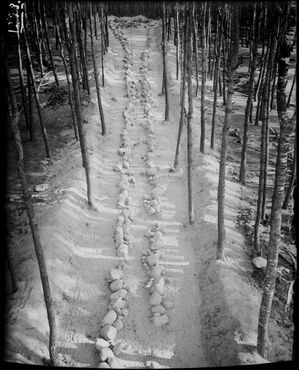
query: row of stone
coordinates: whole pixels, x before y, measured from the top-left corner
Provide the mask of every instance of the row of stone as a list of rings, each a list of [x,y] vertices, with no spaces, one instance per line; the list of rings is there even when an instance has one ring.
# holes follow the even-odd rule
[[[118,217],[115,232],[116,255],[123,260],[115,267],[111,268],[108,279],[110,291],[109,310],[102,321],[102,328],[100,332],[100,337],[96,341],[96,349],[99,353],[100,357],[100,361],[99,368],[116,368],[120,366],[117,357],[122,351],[121,343],[116,344],[116,338],[119,330],[123,328],[123,320],[128,314],[128,306],[126,298],[128,291],[124,278],[123,268],[133,242],[133,238],[131,230],[131,203],[132,199],[129,195],[129,185],[135,183],[134,176],[130,169],[132,165],[130,145],[126,129],[121,132],[121,145],[118,152],[122,159],[113,169],[121,174],[121,178],[119,186],[118,208],[121,208],[121,213]],[[115,23],[110,22],[110,26],[116,38],[120,40],[125,50],[126,41],[124,36]],[[128,119],[131,107],[126,107],[124,112],[125,126],[129,123]],[[125,56],[128,57],[127,51]]]
[[[169,322],[169,317],[165,311],[173,306],[172,302],[166,299],[165,292],[165,285],[164,270],[160,264],[162,254],[160,248],[163,243],[163,228],[159,223],[155,223],[151,228],[146,230],[145,235],[148,240],[149,247],[143,250],[141,259],[143,267],[146,269],[150,279],[146,283],[144,287],[150,291],[149,303],[151,307],[151,318],[154,325],[158,327],[165,325]],[[147,33],[147,39],[146,50],[142,53],[141,58],[143,61],[141,68],[141,76],[140,80],[142,89],[141,92],[143,99],[141,100],[144,106],[144,113],[147,118],[144,126],[147,136],[153,140],[154,136],[152,125],[153,122],[150,116],[150,112],[151,106],[150,102],[151,96],[151,87],[148,73],[150,60],[150,42],[149,33]],[[148,150],[148,154],[143,158],[147,166],[145,173],[150,184],[155,187],[152,192],[151,197],[144,194],[144,204],[148,213],[154,215],[161,213],[160,202],[161,191],[162,187],[158,186],[159,180],[157,173],[157,169],[154,165],[152,151]],[[151,139],[150,143],[153,144]]]

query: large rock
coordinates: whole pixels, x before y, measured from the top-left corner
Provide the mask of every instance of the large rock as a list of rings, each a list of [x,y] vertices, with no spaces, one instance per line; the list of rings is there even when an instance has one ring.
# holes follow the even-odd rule
[[[114,280],[110,285],[110,288],[112,292],[114,292],[122,288],[124,283],[125,282],[121,279],[116,279],[118,280]]]
[[[168,323],[169,321],[169,317],[165,314],[158,316],[154,316],[153,319],[153,324],[157,327],[163,326],[164,325]]]
[[[117,312],[126,306],[126,301],[122,298],[114,298],[112,299],[111,300],[109,305],[109,309],[113,309]]]
[[[104,339],[102,338],[97,338],[95,344],[95,346],[96,350],[100,351],[103,348],[105,348],[110,346],[110,343]]]
[[[102,348],[102,350],[100,352],[100,358],[101,362],[107,361],[110,358],[114,357],[114,353],[113,352],[109,347],[104,347],[106,348]]]
[[[113,326],[109,325],[105,325],[100,332],[100,335],[105,339],[108,341],[111,341],[115,339],[117,335],[117,329]]]
[[[114,310],[110,310],[105,316],[102,321],[102,326],[111,325],[114,323],[117,318],[117,315],[115,311]]]
[[[152,306],[159,305],[160,305],[161,301],[162,301],[162,297],[159,293],[155,291],[151,296],[149,300],[149,302]]]

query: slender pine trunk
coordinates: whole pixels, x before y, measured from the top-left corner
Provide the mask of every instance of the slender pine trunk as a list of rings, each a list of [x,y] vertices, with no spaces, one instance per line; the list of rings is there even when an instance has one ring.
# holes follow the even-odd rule
[[[97,67],[95,52],[94,42],[93,37],[93,30],[92,26],[93,20],[92,8],[92,4],[90,2],[90,27],[91,47],[92,55],[94,71],[96,87],[97,96],[99,111],[101,119],[102,135],[105,136],[107,135],[104,114],[102,105],[100,88],[99,79],[99,73]]]
[[[219,172],[218,193],[217,200],[218,198],[218,231],[217,254],[217,259],[223,259],[226,234],[224,222],[225,185],[226,154],[227,150],[227,136],[230,124],[232,109],[232,102],[234,90],[234,79],[235,71],[237,67],[237,63],[239,51],[239,5],[237,3],[232,5],[232,24],[230,36],[232,41],[231,44],[231,49],[229,54],[228,77],[228,82],[227,99],[226,103],[221,145],[220,164]]]
[[[205,96],[206,86],[205,88],[206,81],[206,77],[207,73],[206,69],[207,65],[206,44],[206,23],[207,7],[207,3],[203,1],[202,6],[202,63],[201,65],[202,69],[201,78],[202,76],[201,83],[201,127],[200,148],[200,152],[203,153],[205,152]]]

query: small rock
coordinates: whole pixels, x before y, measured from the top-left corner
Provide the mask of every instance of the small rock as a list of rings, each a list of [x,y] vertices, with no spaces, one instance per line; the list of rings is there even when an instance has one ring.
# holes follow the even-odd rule
[[[149,300],[149,303],[154,306],[156,305],[160,305],[161,301],[162,301],[162,297],[159,293],[155,291],[151,296]]]
[[[150,276],[153,278],[158,278],[160,277],[162,272],[162,268],[158,265],[155,265],[150,272]]]
[[[256,268],[261,269],[259,268],[263,268],[265,269],[267,264],[267,260],[264,258],[259,256],[254,258],[253,257],[252,262]]]
[[[155,305],[157,306],[153,306],[152,309],[152,313],[157,313],[164,314],[165,312],[165,308],[161,305]]]
[[[151,168],[146,169],[146,174],[148,177],[153,176],[154,176],[158,173],[157,172],[156,168],[153,167]]]
[[[116,356],[120,354],[123,350],[123,345],[121,343],[117,343],[113,348],[113,351]]]
[[[98,368],[110,368],[109,364],[106,362],[100,362],[98,366]]]
[[[165,281],[163,277],[159,278],[158,280],[157,282],[156,280],[153,286],[153,289],[159,293],[161,295],[165,294],[164,293],[164,289]]]
[[[151,254],[147,256],[147,262],[150,266],[154,266],[155,265],[159,262],[160,256],[159,250],[157,253],[151,253]]]
[[[153,318],[153,322],[156,327],[159,327],[164,325],[168,323],[169,321],[169,317],[165,314],[158,316],[154,316]]]
[[[153,235],[154,242],[155,241],[157,241],[162,239],[163,237],[161,231],[156,231]]]
[[[167,300],[163,302],[163,306],[167,309],[170,309],[174,307],[174,303],[171,301]]]
[[[109,308],[109,309],[113,309],[117,312],[119,311],[126,306],[126,301],[122,298],[114,298],[110,301]]]
[[[46,191],[49,187],[49,185],[45,183],[46,184],[40,184],[35,186],[35,191],[38,192],[42,192]]]
[[[102,324],[102,326],[111,325],[114,323],[117,318],[117,315],[115,311],[114,310],[110,310],[105,316],[103,319]]]
[[[128,256],[129,251],[128,250],[128,245],[124,244],[121,244],[117,249],[117,256],[120,257],[127,258]]]
[[[119,154],[123,156],[125,154],[126,150],[123,148],[119,148],[118,151]]]
[[[114,166],[113,169],[113,170],[117,172],[121,172],[122,171],[122,167],[121,164],[118,164]]]
[[[117,333],[117,329],[113,326],[109,325],[103,327],[100,333],[101,336],[108,341],[112,341],[116,337]]]
[[[121,279],[116,279],[118,280],[114,280],[110,285],[110,288],[112,292],[114,292],[122,288],[124,283],[125,282]]]
[[[102,350],[100,352],[100,358],[101,362],[103,362],[109,359],[110,358],[114,357],[114,353],[113,352],[109,347],[104,347],[106,348],[102,348]]]
[[[152,238],[153,234],[151,230],[149,229],[147,229],[144,234],[145,236],[150,238],[151,236]]]
[[[124,367],[121,362],[117,357],[113,357],[109,359],[108,360],[108,364],[109,364],[111,368],[116,368],[116,369],[120,368],[124,368]]]
[[[127,308],[123,308],[122,310],[122,314],[123,316],[127,316],[128,314],[128,309]]]
[[[110,295],[110,299],[113,300],[114,298],[118,299],[119,298],[124,298],[126,296],[127,292],[127,290],[123,289],[121,289],[115,292]]]
[[[113,324],[113,326],[117,328],[118,331],[122,329],[124,326],[123,322],[121,318],[118,318]]]
[[[123,277],[123,270],[119,268],[113,268],[110,270],[110,274],[111,280],[113,280],[122,279]]]
[[[102,338],[97,338],[95,344],[96,350],[100,351],[103,348],[109,347],[110,343],[109,345],[109,342]]]

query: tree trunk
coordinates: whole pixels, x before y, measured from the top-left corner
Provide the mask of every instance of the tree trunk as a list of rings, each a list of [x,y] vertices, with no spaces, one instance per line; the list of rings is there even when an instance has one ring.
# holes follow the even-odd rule
[[[104,36],[103,17],[101,19],[101,26],[100,24],[101,32],[101,58],[102,76],[102,87],[105,87],[104,67]]]
[[[179,154],[180,144],[182,129],[184,121],[185,102],[186,82],[186,75],[187,53],[187,16],[185,17],[184,36],[184,47],[183,49],[184,53],[184,57],[182,71],[182,79],[181,96],[180,103],[181,107],[180,114],[180,118],[178,134],[176,150],[173,168],[176,169],[178,165],[178,160]]]
[[[163,67],[164,84],[165,96],[165,121],[169,121],[169,108],[168,89],[167,75],[166,62],[166,49],[165,30],[165,20],[166,22],[165,13],[165,2],[163,2],[163,8],[162,27],[162,47]]]
[[[34,4],[32,4],[32,18],[34,26],[34,29],[33,34],[37,35],[36,36],[36,42],[38,58],[41,76],[42,78],[44,75],[44,67],[43,62],[41,45],[42,43],[42,39],[40,36],[39,28],[38,27],[38,23],[36,17],[36,11],[34,8]],[[25,11],[25,18],[27,13],[27,8]]]
[[[289,180],[289,184],[286,193],[284,201],[282,207],[282,209],[286,210],[287,209],[290,202],[291,197],[294,187],[296,177],[297,157],[297,143],[296,136],[295,134],[294,147],[294,153],[291,171],[290,179]]]
[[[94,42],[93,37],[93,31],[92,27],[93,19],[92,9],[92,5],[90,2],[90,27],[91,47],[92,55],[94,71],[96,87],[97,96],[99,111],[101,119],[102,133],[102,135],[106,136],[107,132],[106,131],[106,127],[105,122],[104,115],[101,98],[100,87],[98,75],[99,75],[97,67],[95,52]]]
[[[28,58],[26,58],[27,77],[28,97],[28,104],[29,124],[29,140],[32,141],[34,140],[34,130],[33,125],[34,125],[33,106],[33,99],[32,84],[30,76],[30,64],[28,60]]]
[[[59,48],[60,55],[64,65],[67,83],[69,96],[69,100],[70,104],[72,117],[74,132],[76,140],[78,141],[78,134],[76,117],[75,112],[74,104],[74,100],[72,91],[71,86],[66,59],[65,59],[63,47],[61,39],[60,31],[57,22],[56,24],[56,31]]]
[[[258,328],[257,349],[259,354],[265,358],[268,356],[268,329],[271,310],[274,293],[277,270],[278,257],[281,238],[281,210],[284,193],[285,178],[287,163],[287,155],[290,136],[294,128],[296,117],[296,111],[291,119],[287,116],[287,102],[285,89],[287,84],[288,60],[290,53],[285,37],[285,25],[284,27],[283,38],[279,57],[277,91],[277,108],[280,126],[280,133],[278,143],[278,147],[275,171],[275,178],[272,199],[272,204],[270,220],[270,236],[268,248],[267,264],[264,282],[264,287],[260,309]],[[283,13],[288,15],[288,11]]]
[[[27,107],[26,94],[26,90],[24,85],[23,66],[22,59],[21,46],[20,31],[20,27],[22,31],[23,26],[23,19],[20,17],[19,12],[19,8],[16,8],[16,20],[17,40],[18,64],[19,78],[19,79],[21,91],[22,101],[26,123],[26,126],[28,130],[30,125],[29,118]]]
[[[206,89],[205,85],[206,81],[206,69],[207,65],[206,44],[206,23],[207,3],[203,1],[202,6],[202,71],[201,92],[201,127],[200,148],[200,152],[203,153],[205,152],[205,93]]]
[[[21,183],[24,201],[32,234],[33,241],[39,269],[45,302],[50,330],[49,345],[50,362],[52,366],[58,366],[58,361],[56,344],[57,338],[57,330],[54,303],[52,297],[46,265],[43,248],[40,241],[38,225],[28,188],[24,166],[23,150],[20,132],[18,126],[19,118],[19,114],[10,77],[7,59],[6,57],[5,66],[7,78],[7,85],[10,97],[11,108],[12,114],[9,121],[11,129],[13,134],[16,147],[17,164],[17,168]]]
[[[274,30],[269,36],[271,40],[268,46],[268,58],[265,62],[265,79],[262,90],[263,107],[262,114],[261,142],[259,182],[256,218],[254,228],[254,247],[258,255],[260,255],[259,230],[262,212],[262,204],[264,184],[265,178],[264,179],[265,171],[266,150],[267,120],[267,112],[269,96],[268,91],[269,93],[270,76],[273,65],[274,58],[276,46],[275,35]]]
[[[35,83],[34,73],[32,65],[30,52],[27,39],[25,28],[24,28],[23,32],[24,36],[26,51],[27,58],[29,66],[29,72],[32,84],[32,88],[35,100],[39,118],[43,138],[45,146],[46,154],[47,158],[51,158],[51,151],[49,143],[48,136],[46,128],[42,114],[42,112],[37,91]]]
[[[82,71],[83,76],[82,77],[82,86],[84,90],[86,90],[88,95],[90,96],[90,91],[88,75],[87,66],[87,60],[86,56],[82,39],[82,28],[80,20],[78,14],[77,15],[76,20],[74,20],[76,24],[77,35],[77,39],[79,48]]]
[[[180,37],[179,20],[179,13],[178,6],[176,3],[176,36],[177,34],[176,43],[176,78],[178,81],[179,77],[179,53]]]
[[[50,60],[51,65],[54,76],[55,82],[57,86],[59,86],[59,82],[55,68],[54,62],[52,54],[51,46],[50,44],[48,35],[46,18],[45,11],[45,6],[44,2],[41,2],[42,9],[41,10],[41,18],[42,24],[44,31],[46,42],[49,54]]]
[[[293,78],[292,85],[290,90],[289,95],[287,102],[287,106],[289,109],[290,105],[291,98],[293,91],[296,79],[296,70],[295,68],[295,73]]]
[[[192,135],[192,129],[193,107],[193,103],[192,80],[192,64],[191,41],[191,33],[192,21],[189,14],[188,20],[188,24],[187,41],[188,42],[187,49],[187,73],[188,95],[188,104],[187,127],[187,153],[188,169],[187,167],[188,173],[188,207],[189,223],[194,225],[194,210],[192,190],[192,168],[193,162],[192,149],[193,145],[192,140],[193,140]]]
[[[214,96],[213,107],[212,122],[211,137],[210,148],[214,150],[215,127],[216,125],[216,109],[217,105],[218,85],[218,79],[220,68],[221,49],[222,37],[222,33],[220,29],[220,31],[216,52],[216,59],[215,68],[214,73],[215,71],[214,78]]]
[[[69,23],[70,30],[71,36],[70,34],[71,39],[69,43],[69,57],[71,70],[73,90],[74,90],[74,97],[75,109],[78,127],[79,139],[81,150],[83,164],[85,171],[87,187],[87,197],[89,206],[93,207],[92,197],[92,193],[90,177],[90,167],[88,151],[87,147],[85,134],[83,126],[81,109],[79,87],[79,82],[76,67],[75,51],[76,37],[76,30],[75,26],[73,13],[73,9],[69,8]],[[73,4],[69,4],[70,7]]]
[[[236,2],[232,7],[232,24],[230,36],[232,41],[231,44],[231,49],[229,55],[227,100],[225,110],[225,114],[223,128],[221,149],[218,190],[218,232],[217,255],[217,259],[223,259],[225,239],[226,235],[224,221],[225,184],[225,172],[226,162],[227,140],[227,134],[229,129],[232,110],[232,101],[234,90],[234,79],[235,71],[237,67],[237,63],[239,51],[239,7]]]
[[[252,43],[252,59],[250,73],[249,83],[248,96],[245,111],[245,119],[244,124],[243,139],[241,157],[240,171],[239,176],[239,180],[242,185],[246,185],[246,169],[247,163],[246,159],[247,155],[248,131],[250,110],[252,106],[254,89],[254,78],[256,67],[257,49],[258,43],[257,45],[258,39],[259,29],[258,24],[259,26],[259,14],[256,14],[256,4],[254,4],[254,39]]]

